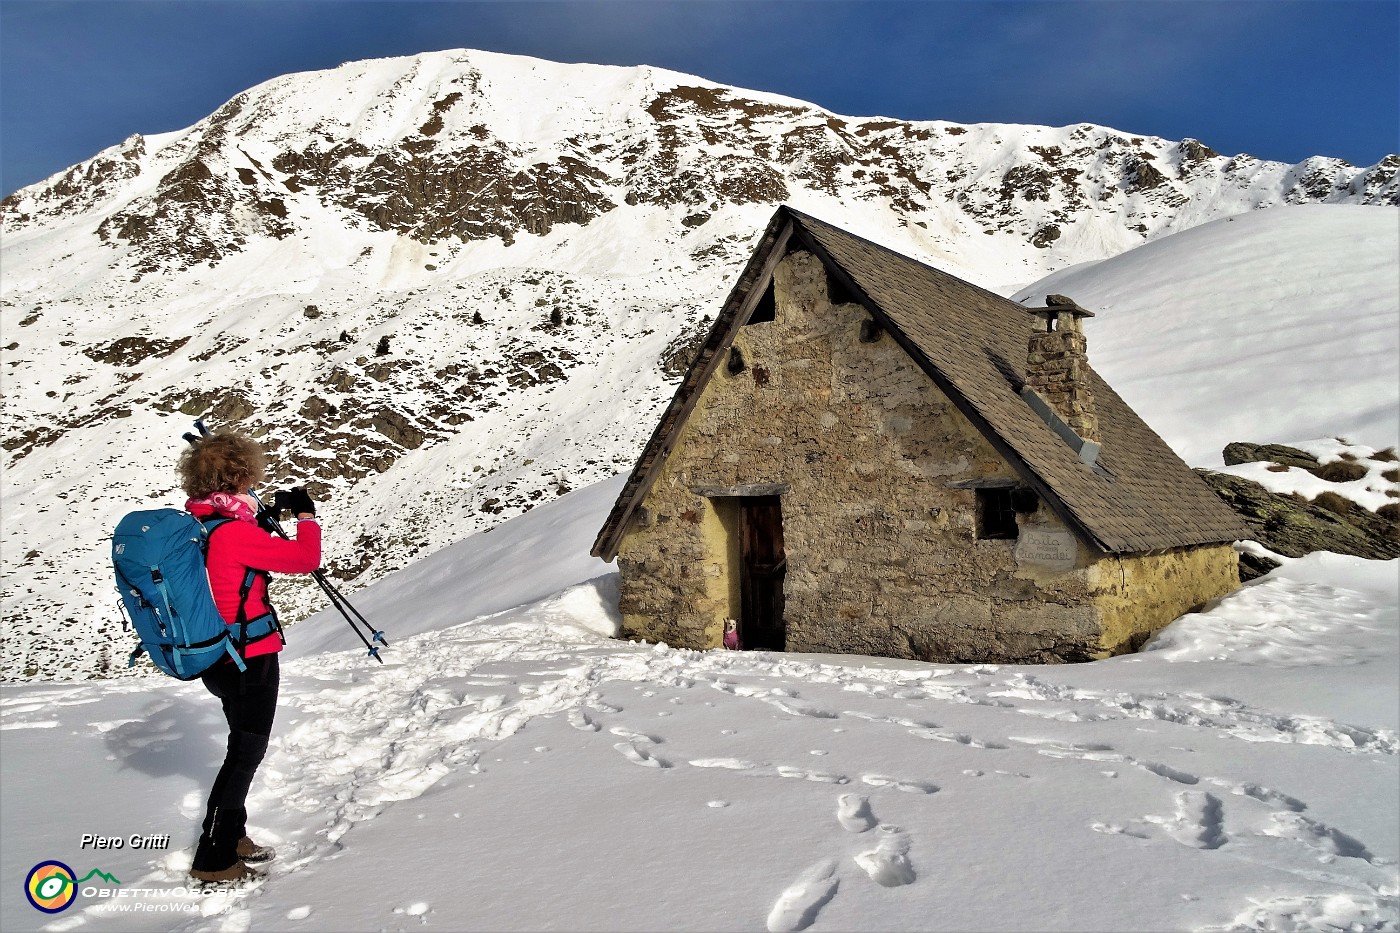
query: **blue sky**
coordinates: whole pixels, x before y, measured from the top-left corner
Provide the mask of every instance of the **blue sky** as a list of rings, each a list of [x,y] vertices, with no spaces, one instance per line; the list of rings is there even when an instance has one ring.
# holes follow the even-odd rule
[[[243,89],[281,74],[336,66],[345,61],[463,47],[532,55],[559,61],[657,65],[725,83],[795,96],[846,115],[1061,125],[1088,121],[1140,134],[1198,138],[1219,151],[1293,162],[1318,153],[1368,166],[1400,146],[1400,0],[1042,0],[1033,3],[1008,0],[672,0],[433,2],[358,0],[66,0],[0,0],[0,191],[8,193],[91,156],[134,132],[159,133],[191,125]]]

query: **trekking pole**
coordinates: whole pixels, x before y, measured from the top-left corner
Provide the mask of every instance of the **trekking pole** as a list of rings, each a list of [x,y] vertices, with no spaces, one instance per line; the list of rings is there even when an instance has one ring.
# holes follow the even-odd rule
[[[382,664],[383,660],[379,653],[379,647],[371,643],[371,639],[384,647],[390,646],[382,630],[376,630],[360,612],[354,608],[339,590],[329,581],[323,570],[318,569],[310,573],[331,603],[340,613],[368,650],[368,654]],[[258,504],[260,511],[267,512],[266,518],[276,534],[286,540],[290,539],[275,515],[269,511],[255,491],[250,489],[249,493]],[[353,619],[351,613],[364,625],[366,631],[362,632]],[[371,638],[366,638],[367,631]]]
[[[389,643],[385,640],[383,631],[375,630],[370,622],[354,607],[331,580],[323,576],[321,583],[328,597],[334,601],[338,601],[356,617],[364,626],[374,640],[387,647]]]
[[[382,647],[390,647],[382,630],[376,630],[330,581],[320,568],[310,573],[331,603],[347,622],[368,650],[368,654],[383,664],[383,659],[379,655],[379,647],[371,643],[371,639]],[[281,526],[276,516],[269,511],[254,490],[248,492],[258,504],[260,510],[267,513],[267,519],[276,533],[285,540],[291,540]],[[198,444],[202,437],[207,437],[211,434],[200,418],[193,423],[199,435],[187,431],[182,438],[193,445]],[[370,637],[357,626],[350,613],[360,620]]]

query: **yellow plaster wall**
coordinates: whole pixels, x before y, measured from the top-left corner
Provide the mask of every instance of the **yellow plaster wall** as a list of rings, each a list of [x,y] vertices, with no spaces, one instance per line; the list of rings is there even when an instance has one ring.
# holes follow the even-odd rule
[[[1089,573],[1092,596],[1101,616],[1102,634],[1099,658],[1136,650],[1155,632],[1177,618],[1239,588],[1238,556],[1229,543],[1210,546],[1179,549],[1160,554],[1105,558],[1096,562]]]

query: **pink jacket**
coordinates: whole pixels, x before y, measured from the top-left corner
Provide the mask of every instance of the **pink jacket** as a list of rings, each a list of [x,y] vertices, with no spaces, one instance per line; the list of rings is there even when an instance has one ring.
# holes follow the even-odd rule
[[[263,531],[250,517],[240,515],[216,528],[211,535],[206,565],[215,603],[222,618],[230,625],[236,624],[240,592],[247,569],[283,573],[311,573],[319,568],[321,557],[321,530],[314,518],[297,522],[295,539],[285,540]],[[271,611],[266,590],[266,577],[259,576],[254,581],[246,601],[246,619],[254,619]],[[247,658],[280,651],[282,646],[281,637],[275,632],[251,643],[242,654]],[[190,500],[185,508],[200,519],[217,514],[225,514],[206,501]]]

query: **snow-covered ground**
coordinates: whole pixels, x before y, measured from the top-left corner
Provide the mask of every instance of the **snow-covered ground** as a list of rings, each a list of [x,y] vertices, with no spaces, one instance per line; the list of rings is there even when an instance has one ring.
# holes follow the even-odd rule
[[[936,665],[856,657],[681,650],[615,641],[615,576],[584,554],[621,482],[595,484],[439,552],[353,596],[394,642],[383,667],[368,660],[338,616],[323,612],[291,629],[277,733],[250,803],[254,835],[280,849],[266,880],[240,894],[197,897],[178,891],[223,739],[217,705],[199,686],[159,680],[4,686],[0,733],[6,772],[0,807],[0,924],[4,929],[417,930],[876,930],[1395,929],[1400,925],[1400,741],[1400,597],[1396,564],[1317,554],[1285,565],[1204,612],[1174,622],[1141,654],[1091,664],[1043,667]],[[30,867],[53,858],[84,876],[98,868],[121,882],[90,879],[71,908],[50,917],[33,910],[20,892]],[[81,849],[81,835],[170,834],[169,851]]]

